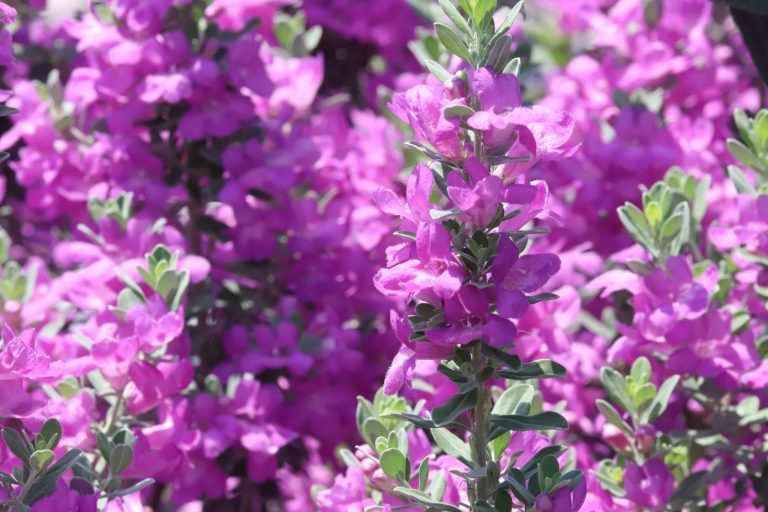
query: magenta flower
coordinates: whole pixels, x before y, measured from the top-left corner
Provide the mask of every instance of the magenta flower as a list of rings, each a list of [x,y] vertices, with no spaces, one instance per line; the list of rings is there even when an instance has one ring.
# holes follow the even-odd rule
[[[384,390],[386,394],[391,395],[397,393],[402,387],[410,388],[418,360],[439,360],[451,356],[453,349],[449,346],[443,346],[429,342],[421,341],[410,341],[409,337],[412,332],[406,318],[398,316],[396,312],[390,311],[390,324],[393,332],[398,340],[402,344],[398,352],[395,356],[386,374],[384,382]]]
[[[656,459],[651,459],[641,466],[631,463],[627,464],[624,474],[624,486],[629,500],[641,507],[654,511],[660,511],[664,510],[675,489],[675,480],[670,470],[662,460]]]
[[[3,2],[0,2],[0,66],[9,66],[14,63],[14,59],[12,41],[11,33],[4,27],[16,21],[16,10]],[[2,197],[0,194],[0,200]]]
[[[418,225],[415,247],[416,259],[410,259],[379,271],[374,280],[376,288],[385,295],[392,297],[413,297],[420,294],[434,295],[439,298],[450,298],[461,288],[464,271],[451,250],[451,234],[438,222],[423,222]]]
[[[51,369],[49,358],[37,349],[34,330],[29,329],[24,331],[17,337],[7,324],[2,330],[2,352],[0,356],[0,380],[15,380],[20,378],[33,379],[44,379],[54,377],[56,373]]]
[[[485,226],[492,221],[496,213],[504,188],[503,182],[499,177],[491,175],[475,158],[465,161],[465,166],[472,182],[471,184],[462,179],[458,173],[449,173],[447,180],[447,185],[448,196],[456,207],[464,212],[471,222],[476,226],[480,227]]]
[[[665,338],[672,350],[666,365],[667,369],[673,373],[719,378],[719,384],[731,389],[740,379],[741,374],[758,366],[761,360],[756,350],[752,333],[748,330],[738,335],[731,333],[731,315],[724,311],[719,311],[713,307],[703,315],[691,320],[679,321],[669,330]]]
[[[445,300],[444,308],[446,327],[426,329],[425,333],[428,339],[440,345],[450,346],[457,345],[463,345],[479,339],[495,347],[501,347],[511,344],[517,332],[516,328],[514,323],[498,315],[491,313],[489,300],[486,292],[472,285],[464,285],[455,296]]]
[[[433,86],[422,84],[414,87],[403,93],[399,93],[395,95],[390,106],[393,112],[405,122],[411,125],[419,139],[428,143],[447,158],[456,159],[462,159],[464,155],[457,124],[445,117],[443,111],[448,104],[444,97],[444,89],[440,86]]]
[[[57,369],[61,364],[51,364],[49,358],[36,347],[35,333],[31,330],[25,330],[17,337],[6,324],[2,331],[2,342],[0,353],[0,416],[15,417],[24,417],[29,416],[45,404],[32,396],[26,389],[29,382],[52,383],[61,376]]]
[[[485,67],[477,70],[470,70],[470,88],[479,100],[482,111],[501,113],[522,106],[522,101],[519,82],[517,77],[512,74],[496,74],[491,68]]]
[[[528,304],[525,294],[533,292],[544,286],[547,282],[560,268],[559,258],[553,254],[535,254],[519,256],[519,251],[514,243],[508,237],[502,237],[499,243],[499,252],[492,265],[492,276],[496,286],[496,306],[498,313],[506,318],[520,318],[527,312]]]
[[[184,311],[170,312],[162,299],[159,295],[154,295],[148,299],[148,304],[134,306],[126,315],[126,321],[131,322],[140,344],[140,349],[147,353],[151,353],[178,338],[182,333],[184,325]]]

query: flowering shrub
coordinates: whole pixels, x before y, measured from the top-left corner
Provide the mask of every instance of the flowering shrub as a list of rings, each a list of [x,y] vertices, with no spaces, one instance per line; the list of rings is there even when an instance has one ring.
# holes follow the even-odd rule
[[[481,511],[758,511],[768,506],[768,362],[768,110],[762,110],[765,92],[727,8],[709,0],[581,0],[577,1],[391,0],[372,3],[310,0],[93,0],[80,10],[57,1],[0,3],[0,65],[3,69],[0,201],[0,511]]]

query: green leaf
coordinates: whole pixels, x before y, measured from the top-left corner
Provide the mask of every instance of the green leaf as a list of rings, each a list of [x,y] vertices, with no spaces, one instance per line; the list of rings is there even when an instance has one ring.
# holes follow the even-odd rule
[[[510,484],[513,492],[517,498],[527,506],[530,506],[534,503],[535,497],[528,489],[525,484],[526,478],[522,471],[516,468],[512,468],[509,472],[509,477],[506,481]]]
[[[374,445],[374,440],[380,437],[387,437],[389,432],[388,430],[380,420],[374,417],[370,417],[364,421],[362,432],[361,432],[366,440],[370,440],[369,444]]]
[[[485,65],[488,67],[492,67],[497,73],[503,72],[512,55],[512,47],[513,41],[512,37],[505,35],[498,39],[492,46],[488,53]]]
[[[129,495],[140,491],[141,490],[154,484],[155,480],[151,478],[146,478],[131,486],[125,489],[120,490],[113,492],[109,494],[110,499]]]
[[[515,432],[537,430],[563,430],[568,428],[568,423],[563,416],[555,412],[546,412],[530,416],[512,415],[491,415],[490,422],[494,427],[491,432],[490,439],[492,440],[501,435],[507,431],[513,431]]]
[[[558,445],[553,445],[542,448],[520,469],[526,480],[536,473],[538,464],[544,459],[549,456],[556,456],[565,451],[565,447]]]
[[[444,452],[457,458],[467,461],[471,460],[470,450],[467,444],[461,439],[444,428],[438,428],[430,430],[437,444]]]
[[[52,418],[46,421],[42,426],[39,433],[40,433],[48,444],[51,444],[48,449],[52,450],[55,449],[62,436],[62,431],[61,426],[58,420]],[[55,441],[52,444],[51,441]]]
[[[655,201],[651,201],[644,206],[644,214],[651,228],[658,226],[662,219],[662,209],[659,203]]]
[[[655,398],[656,394],[656,387],[651,383],[646,383],[634,390],[633,397],[633,403],[638,409],[645,404],[651,401]]]
[[[430,217],[435,220],[443,219],[451,216],[458,215],[462,213],[462,211],[456,208],[450,210],[446,210],[434,209],[430,210]]]
[[[762,109],[757,115],[755,119],[753,132],[756,138],[755,142],[757,146],[757,151],[765,153],[768,149],[768,111]]]
[[[349,449],[345,448],[340,448],[337,453],[338,457],[344,464],[346,466],[350,468],[361,468],[360,462],[357,458]]]
[[[527,296],[527,300],[529,304],[536,304],[543,301],[557,300],[560,297],[556,294],[547,292],[546,293],[542,293],[535,295]]]
[[[516,76],[519,75],[519,71],[521,63],[521,58],[517,57],[511,60],[510,60],[503,70],[503,74],[512,74]]]
[[[422,461],[419,466],[419,490],[424,491],[426,487],[429,475],[429,464],[431,457],[426,455]]]
[[[433,60],[428,59],[424,61],[424,64],[431,73],[441,82],[445,82],[451,80],[454,76],[441,65]]]
[[[663,223],[661,230],[662,240],[666,242],[670,241],[676,236],[677,236],[685,220],[683,215],[679,214],[672,216]]]
[[[444,116],[449,119],[455,117],[470,117],[476,113],[472,108],[462,105],[456,105],[448,107],[444,110]]]
[[[46,471],[46,475],[58,478],[62,476],[75,464],[82,453],[80,449],[70,449],[64,456],[59,459]]]
[[[416,426],[422,428],[435,428],[436,426],[433,421],[414,414],[404,413],[395,413],[382,416],[382,418],[387,419],[396,419],[410,422]]]
[[[698,471],[691,474],[684,478],[672,495],[669,501],[669,505],[674,510],[680,510],[687,504],[696,498],[696,496],[707,486],[708,475],[708,471]]]
[[[11,475],[7,473],[0,471],[0,484],[9,485],[16,485],[20,483]]]
[[[170,298],[170,294],[176,290],[179,283],[179,275],[174,269],[169,269],[162,272],[156,282],[155,290],[167,301]]]
[[[491,15],[495,12],[497,5],[497,0],[475,0],[472,17],[475,24],[479,29],[486,17]]]
[[[523,404],[529,407],[533,399],[535,391],[532,385],[526,384],[518,384],[510,387],[501,394],[494,405],[491,413],[497,415],[520,414],[518,408]]]
[[[17,431],[6,427],[2,432],[2,437],[9,450],[21,461],[26,465],[29,465],[29,458],[33,452]]]
[[[438,22],[434,24],[435,30],[440,41],[448,50],[464,60],[471,63],[472,61],[468,48],[455,32],[448,26]]]
[[[653,238],[651,227],[642,211],[635,205],[627,202],[624,206],[618,208],[618,214],[621,221],[624,226],[635,241],[644,247],[651,252],[655,245]]]
[[[138,284],[118,267],[117,266],[114,270],[115,273],[121,281],[137,295],[142,298],[143,301],[146,302],[146,297]]]
[[[5,117],[19,113],[19,110],[14,108],[9,107],[5,105],[0,105],[0,117]]]
[[[606,392],[612,400],[626,411],[630,413],[635,412],[627,383],[624,377],[617,371],[609,367],[604,367],[601,372],[601,381]]]
[[[560,364],[551,360],[540,360],[523,364],[517,369],[507,370],[498,372],[497,377],[513,380],[522,380],[546,378],[560,378],[566,376],[566,369]]]
[[[512,27],[518,15],[524,4],[524,1],[519,1],[515,6],[510,9],[504,20],[501,24],[491,40],[489,44],[494,44],[498,39],[507,34]]]
[[[495,494],[495,498],[494,507],[497,512],[511,512],[513,504],[510,496],[507,492],[502,490]]]
[[[427,505],[430,510],[434,510],[452,512],[462,512],[460,509],[452,505],[446,504],[435,500],[425,493],[424,492],[406,487],[396,487],[393,492],[416,501],[422,504]]]
[[[293,41],[291,49],[292,56],[303,57],[310,55],[318,46],[322,37],[323,31],[321,26],[314,26],[302,34],[298,35]]]
[[[97,432],[96,435],[97,445],[100,452],[105,461],[109,462],[109,458],[111,449],[110,443],[107,437],[101,432]]]
[[[521,368],[521,363],[520,359],[517,355],[508,353],[508,352],[490,346],[486,344],[482,344],[482,351],[483,355],[499,364],[512,370],[517,370]]]
[[[698,225],[703,218],[707,208],[707,198],[711,182],[711,176],[706,175],[698,181],[694,195],[693,202],[692,216]]]
[[[405,474],[406,466],[406,459],[402,452],[395,448],[391,448],[386,450],[380,455],[379,462],[382,469],[385,474],[393,479],[400,480],[407,477]]]
[[[144,303],[143,299],[135,293],[132,289],[128,288],[124,288],[118,295],[117,300],[117,306],[119,310],[126,312],[137,305],[145,304]]]
[[[559,465],[554,455],[548,455],[543,458],[537,466],[537,470],[539,485],[542,489],[547,488],[547,479],[552,479],[559,471]]]
[[[53,461],[54,457],[53,451],[46,449],[41,449],[43,450],[38,450],[32,453],[30,457],[30,465],[32,469],[36,472],[40,472],[44,469]]]
[[[730,165],[727,169],[729,177],[733,181],[736,188],[739,193],[752,195],[756,194],[756,190],[750,182],[744,172],[736,166]]]
[[[111,474],[114,476],[118,475],[130,466],[133,458],[133,450],[130,446],[124,445],[117,445],[112,448],[109,459],[109,466]]]
[[[454,5],[448,0],[440,0],[439,5],[448,17],[454,24],[456,27],[467,35],[471,35],[472,31],[466,20]]]
[[[645,357],[640,357],[632,365],[630,373],[635,383],[642,384],[650,382],[652,373],[652,368],[649,360]]]
[[[501,456],[508,447],[511,440],[511,432],[505,432],[505,433],[496,438],[489,442],[488,446],[490,447],[491,453],[494,461],[499,461]]]
[[[465,374],[458,370],[441,363],[438,366],[437,370],[448,378],[453,382],[460,386],[468,382],[468,378]]]
[[[732,155],[740,162],[749,167],[756,170],[760,170],[763,167],[758,157],[746,146],[741,142],[735,139],[727,139],[727,146]]]
[[[445,426],[451,423],[461,415],[464,411],[474,407],[478,399],[478,392],[477,387],[474,387],[462,393],[458,393],[453,396],[444,404],[433,409],[432,414],[432,421],[439,427]]]
[[[654,421],[663,414],[667,406],[672,393],[674,390],[680,378],[677,374],[664,381],[660,387],[656,396],[653,400],[648,408],[642,415],[643,422],[649,423]]]
[[[428,492],[431,497],[436,500],[441,500],[445,493],[447,484],[447,480],[446,473],[445,469],[440,469],[435,475],[429,485]]]
[[[180,279],[176,289],[176,292],[174,296],[169,305],[169,307],[172,311],[176,311],[180,306],[183,300],[185,292],[189,284],[190,280],[189,271],[185,270],[180,273]]]
[[[599,411],[608,422],[617,427],[628,436],[633,436],[633,431],[629,424],[624,420],[622,418],[620,413],[608,402],[602,399],[597,399],[596,404]]]
[[[30,486],[22,501],[26,505],[31,506],[45,497],[50,495],[55,491],[57,478],[52,476],[48,473],[47,473],[35,481],[35,483]]]

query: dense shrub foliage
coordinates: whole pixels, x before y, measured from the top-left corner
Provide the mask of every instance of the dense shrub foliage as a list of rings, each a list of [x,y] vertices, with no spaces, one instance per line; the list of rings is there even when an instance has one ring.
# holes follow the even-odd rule
[[[768,508],[768,121],[764,88],[726,6],[710,0],[378,0],[92,0],[80,12],[64,1],[0,3],[0,64],[3,70],[0,195],[0,512],[95,511],[475,512],[758,511]]]

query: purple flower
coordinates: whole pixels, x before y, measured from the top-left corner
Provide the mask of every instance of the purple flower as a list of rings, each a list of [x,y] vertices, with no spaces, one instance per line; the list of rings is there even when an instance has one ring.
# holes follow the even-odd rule
[[[535,254],[520,256],[516,245],[507,237],[502,237],[499,243],[498,253],[492,265],[492,276],[496,286],[496,306],[498,313],[506,318],[520,318],[527,312],[528,304],[525,294],[533,292],[541,288],[560,268],[559,258],[553,254]]]
[[[397,116],[412,127],[420,140],[427,142],[439,152],[448,158],[457,159],[462,159],[464,155],[457,124],[446,118],[443,111],[447,105],[443,98],[443,88],[439,86],[431,86],[423,84],[414,87],[403,93],[399,93],[394,96],[390,107]]]
[[[447,181],[447,188],[448,196],[456,207],[464,212],[473,224],[478,227],[486,226],[492,221],[497,211],[499,203],[502,197],[504,186],[502,181],[499,177],[491,175],[475,158],[465,161],[466,172],[471,176],[472,184],[468,183],[461,178],[458,173],[449,173]]]
[[[675,480],[673,474],[662,460],[656,459],[651,459],[641,466],[631,463],[627,464],[624,474],[624,487],[627,494],[627,498],[638,506],[655,511],[664,510],[675,489]]]
[[[477,70],[471,70],[469,79],[472,91],[477,97],[480,103],[480,108],[484,111],[499,113],[511,110],[522,106],[522,102],[519,82],[517,77],[512,74],[496,74],[491,68],[485,67]]]
[[[16,10],[3,2],[0,2],[0,66],[9,66],[14,63],[14,59],[11,33],[4,27],[12,23],[16,20]],[[2,197],[0,194],[0,201]]]
[[[517,334],[517,330],[513,322],[490,312],[490,302],[485,291],[471,285],[464,285],[455,296],[445,300],[444,309],[446,327],[426,329],[425,333],[428,339],[440,345],[463,345],[479,339],[495,347],[501,347],[511,344]]]
[[[672,351],[666,365],[668,371],[681,374],[718,378],[721,386],[732,388],[740,379],[741,374],[758,366],[760,362],[752,333],[748,330],[739,335],[731,333],[731,314],[712,307],[705,314],[691,320],[680,320],[666,333],[665,340]]]
[[[406,319],[398,316],[395,312],[390,311],[390,324],[393,332],[402,345],[393,360],[386,374],[384,382],[384,390],[386,394],[391,395],[396,393],[404,387],[410,388],[416,366],[417,360],[439,360],[450,356],[453,352],[452,347],[437,345],[433,343],[422,341],[411,342],[409,337],[412,332]]]
[[[374,280],[377,290],[390,297],[411,297],[425,293],[431,294],[439,298],[450,298],[461,288],[464,271],[451,250],[451,234],[438,222],[423,222],[418,225],[416,236],[415,251],[416,257],[379,271]]]

